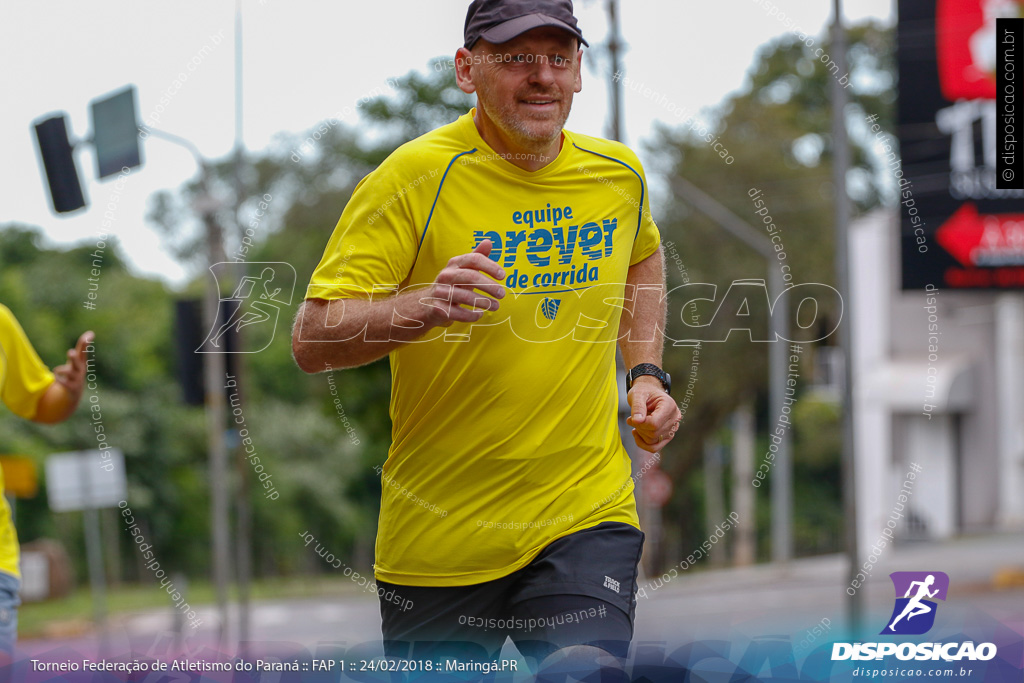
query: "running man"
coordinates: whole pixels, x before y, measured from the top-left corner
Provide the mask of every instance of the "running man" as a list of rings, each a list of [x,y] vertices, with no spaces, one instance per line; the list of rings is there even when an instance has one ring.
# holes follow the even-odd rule
[[[72,415],[82,395],[86,368],[86,348],[94,339],[91,331],[81,335],[75,347],[67,352],[67,363],[54,368],[52,372],[42,362],[16,319],[8,308],[0,304],[0,397],[9,410],[19,416],[38,423],[51,424],[62,422]],[[7,658],[0,664],[5,665],[12,657],[17,634],[17,609],[20,604],[19,593],[21,583],[19,564],[20,554],[17,534],[12,522],[10,509],[5,498],[0,497],[0,659]],[[0,472],[0,491],[3,487],[2,471]]]
[[[893,621],[889,626],[889,630],[893,632],[896,625],[905,615],[908,621],[914,616],[924,614],[932,611],[931,607],[923,603],[922,599],[926,597],[933,598],[939,591],[938,587],[933,591],[929,592],[929,587],[933,585],[935,581],[934,575],[929,574],[924,581],[917,581],[911,582],[903,598],[908,598],[916,585],[918,587],[917,592],[906,605],[902,612]]]
[[[633,438],[645,451],[660,452],[676,434],[680,415],[661,365],[665,315],[664,260],[644,173],[636,155],[622,144],[562,130],[575,94],[581,90],[582,37],[570,0],[474,0],[467,13],[463,45],[455,54],[457,85],[477,97],[477,107],[454,122],[403,145],[358,184],[314,272],[293,331],[293,353],[300,368],[310,373],[362,365],[390,356],[392,441],[386,462],[374,568],[379,594],[389,590],[415,605],[411,610],[380,601],[386,654],[419,659],[436,642],[472,643],[473,659],[496,656],[508,636],[532,665],[626,657],[633,630],[637,568],[643,544],[633,492],[630,459],[620,440],[617,418],[616,344],[625,358]]]

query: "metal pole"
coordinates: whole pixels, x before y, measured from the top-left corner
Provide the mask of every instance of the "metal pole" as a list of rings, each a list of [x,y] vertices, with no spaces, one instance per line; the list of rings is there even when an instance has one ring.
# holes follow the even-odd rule
[[[230,509],[227,462],[228,458],[225,436],[227,414],[224,395],[226,360],[222,353],[205,353],[203,366],[207,423],[207,437],[211,502],[211,546],[216,599],[220,621],[218,629],[218,640],[221,645],[226,643],[229,625],[228,592],[231,570]],[[226,261],[223,242],[223,232],[217,220],[215,203],[210,196],[210,173],[207,163],[194,143],[180,136],[156,129],[150,128],[149,133],[188,149],[193,155],[200,169],[200,214],[205,227],[208,267]],[[215,277],[207,277],[204,300],[204,322],[212,334],[219,319],[220,295]]]
[[[756,526],[755,489],[751,484],[754,474],[755,423],[752,403],[748,400],[744,400],[733,413],[733,451],[732,466],[733,481],[732,492],[733,510],[737,513],[739,521],[736,526],[734,549],[734,566],[744,566],[753,564],[756,559]]]
[[[617,0],[608,0],[607,4],[610,32],[608,43],[608,47],[611,63],[610,93],[612,118],[611,123],[611,135],[612,139],[623,142],[623,117],[622,94],[620,79],[614,77],[621,70],[620,56],[621,42]]]
[[[725,515],[721,446],[716,438],[707,438],[704,442],[703,450],[704,480],[706,495],[706,533],[709,537],[713,535],[718,525]],[[725,565],[725,543],[712,545],[710,556],[712,566],[719,567]]]
[[[99,647],[101,656],[105,656],[107,643],[105,599],[106,599],[106,585],[102,555],[102,542],[98,514],[94,500],[94,492],[90,467],[93,461],[85,454],[80,454],[78,458],[86,499],[83,509],[83,521],[86,540],[87,561],[93,598],[94,616],[99,632]]]
[[[833,182],[835,188],[836,258],[837,284],[844,297],[844,323],[840,329],[840,340],[843,350],[844,379],[842,398],[842,467],[846,546],[848,559],[847,584],[855,579],[860,564],[856,496],[856,479],[853,412],[852,295],[850,284],[848,245],[849,200],[846,188],[846,176],[850,162],[845,119],[846,96],[845,89],[836,79],[830,78],[832,97]],[[840,73],[846,73],[846,49],[841,0],[833,0],[834,21],[832,27],[832,42],[831,53]],[[859,590],[854,592],[847,600],[848,617],[851,634],[859,632],[862,615],[862,603]]]
[[[673,191],[685,201],[717,223],[721,227],[752,249],[767,260],[775,260],[774,250],[770,239],[751,226],[692,183],[681,177],[677,177],[671,180]]]
[[[775,303],[771,313],[771,328],[775,336],[769,347],[770,394],[769,399],[770,411],[769,433],[773,432],[784,407],[788,369],[789,346],[786,342],[789,310],[787,297],[780,296],[785,289],[782,273],[776,263],[769,262],[768,267],[769,290]],[[791,441],[788,432],[782,435],[774,461],[774,470],[770,476],[772,559],[775,563],[784,563],[792,559],[792,472]]]
[[[228,626],[228,589],[230,573],[230,531],[227,465],[227,450],[225,440],[226,408],[224,394],[226,360],[223,353],[204,353],[204,372],[208,446],[210,466],[211,513],[213,568],[216,597],[220,619],[218,638],[221,645],[226,642]],[[222,232],[209,197],[209,172],[205,162],[201,162],[201,187],[205,206],[202,212],[206,233],[208,262],[210,266],[225,261]],[[207,277],[203,310],[208,330],[214,331],[218,322],[220,295],[215,277]]]
[[[770,430],[774,430],[774,426],[782,414],[788,370],[788,344],[784,341],[788,336],[788,299],[780,296],[786,289],[771,240],[684,178],[678,177],[673,180],[673,190],[685,201],[717,223],[721,227],[762,256],[767,262],[769,292],[775,304],[771,313],[771,329],[775,334],[775,341],[769,343],[769,398]],[[776,562],[785,562],[792,558],[792,469],[791,444],[788,431],[779,442],[771,481],[772,529],[772,559]]]
[[[236,497],[237,525],[237,573],[239,606],[238,613],[238,639],[241,644],[249,641],[251,555],[250,534],[251,514],[248,493],[248,463],[243,456],[237,460],[238,483],[239,489]],[[235,190],[235,216],[239,240],[244,236],[244,228],[240,216],[240,210],[246,194],[242,177],[244,158],[243,125],[243,53],[242,46],[243,32],[241,0],[236,0],[235,27],[235,144],[233,170]],[[245,353],[238,353],[236,359],[236,370],[239,374],[238,391],[244,402]],[[239,352],[244,349],[243,333],[238,329]],[[247,653],[241,651],[238,655],[244,657]]]

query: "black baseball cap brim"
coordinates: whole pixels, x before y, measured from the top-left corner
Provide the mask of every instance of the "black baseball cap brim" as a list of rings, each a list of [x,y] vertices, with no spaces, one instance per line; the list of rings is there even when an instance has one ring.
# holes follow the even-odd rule
[[[550,26],[565,30],[575,37],[585,46],[590,47],[579,30],[560,20],[544,14],[534,13],[508,20],[481,32],[479,36],[491,43],[499,44],[507,42],[528,31],[537,28]]]

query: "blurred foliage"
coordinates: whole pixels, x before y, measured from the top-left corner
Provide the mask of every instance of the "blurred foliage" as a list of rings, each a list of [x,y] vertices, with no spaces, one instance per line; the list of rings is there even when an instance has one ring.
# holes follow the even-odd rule
[[[179,293],[127,271],[115,240],[106,242],[95,311],[84,308],[95,242],[64,251],[44,247],[38,229],[13,224],[0,228],[0,300],[14,311],[45,362],[51,367],[63,362],[65,352],[86,328],[96,332],[97,401],[110,442],[125,453],[129,487],[127,500],[163,568],[199,577],[210,573],[209,506],[204,410],[183,405],[176,361],[175,298],[199,298],[205,284],[203,234],[189,207],[201,200],[218,202],[221,225],[235,226],[233,166],[228,158],[210,165],[210,197],[200,198],[198,183],[186,184],[180,192],[157,194],[151,201],[149,220],[163,233],[169,250],[200,273]],[[333,379],[352,433],[346,431],[324,375],[306,376],[297,369],[290,355],[291,309],[282,315],[273,343],[261,353],[245,355],[243,411],[253,444],[281,497],[269,501],[248,469],[254,567],[258,576],[325,570],[325,564],[302,544],[300,534],[310,532],[333,553],[362,568],[370,565],[381,486],[372,466],[384,461],[390,441],[389,400],[390,375],[386,362],[334,374]],[[247,262],[285,261],[297,268],[299,298],[356,183],[400,144],[466,112],[473,101],[454,86],[454,73],[431,64],[427,76],[415,72],[396,80],[396,95],[362,102],[361,113],[377,131],[372,140],[346,124],[326,122],[305,136],[281,136],[271,153],[252,159],[243,178],[247,198],[239,208],[238,223],[250,227],[261,195],[270,194],[268,214],[254,229],[257,246],[244,255]],[[30,455],[42,471],[46,454],[97,447],[89,412],[81,408],[68,423],[50,427],[29,423],[0,410],[0,452]],[[18,503],[17,524],[22,543],[44,536],[60,538],[70,550],[80,580],[85,570],[80,517],[77,513],[50,514],[43,483],[39,497]],[[120,571],[126,578],[153,581],[113,511],[105,519],[120,545]],[[235,254],[242,236],[230,229],[224,242],[229,260]],[[251,467],[239,449],[234,449],[232,469]]]
[[[167,248],[198,274],[179,292],[128,271],[113,239],[106,244],[96,310],[83,309],[95,242],[64,251],[43,246],[38,229],[19,225],[0,226],[0,300],[16,313],[47,365],[58,365],[82,330],[96,331],[97,400],[111,443],[124,451],[128,467],[128,501],[163,567],[198,577],[209,573],[209,498],[204,411],[183,405],[177,374],[174,300],[201,295],[206,275],[202,231],[190,208],[199,201],[217,203],[229,260],[238,252],[244,228],[249,227],[257,244],[243,257],[249,262],[288,262],[298,271],[298,300],[356,183],[402,143],[459,117],[474,101],[455,86],[454,74],[440,59],[395,81],[395,92],[358,104],[365,123],[357,128],[330,119],[303,135],[282,134],[268,150],[247,160],[240,180],[246,198],[238,206],[231,158],[210,164],[209,196],[194,182],[151,199],[149,219],[165,238]],[[771,43],[758,54],[746,87],[705,118],[736,161],[727,166],[715,151],[682,127],[658,126],[649,142],[649,176],[655,189],[655,212],[666,243],[672,242],[691,282],[714,282],[723,294],[732,280],[765,277],[765,264],[707,219],[673,197],[669,183],[676,174],[689,179],[748,222],[757,222],[747,190],[759,187],[783,237],[795,282],[832,282],[832,200],[828,89],[831,76],[806,45],[789,36]],[[324,375],[306,376],[294,366],[289,344],[292,309],[283,315],[270,348],[245,357],[243,410],[254,446],[281,495],[267,500],[248,469],[254,567],[257,577],[324,571],[324,563],[303,547],[299,534],[307,532],[348,563],[363,568],[371,563],[381,484],[372,467],[385,459],[390,440],[390,373],[385,361],[332,375],[353,434],[346,433]],[[723,422],[741,400],[757,401],[760,433],[766,431],[767,347],[732,336],[726,343],[703,344],[695,393],[680,437],[665,452],[661,465],[677,481],[676,494],[665,510],[666,533],[675,534],[671,547],[689,551],[705,539],[701,455],[706,438],[726,439]],[[833,405],[802,399],[795,410],[796,544],[802,553],[834,550],[839,511],[837,418]],[[892,130],[892,33],[867,23],[850,29],[850,121],[870,111]],[[48,453],[96,447],[89,411],[81,410],[69,422],[51,428],[30,424],[0,410],[0,452],[28,454],[41,466]],[[18,528],[23,542],[44,536],[60,538],[68,547],[81,577],[85,566],[78,515],[48,513],[44,488],[39,497],[18,503]],[[885,194],[867,140],[851,126],[855,165],[848,180],[860,212],[879,204]],[[120,579],[153,581],[115,513],[107,516],[107,529],[117,529]],[[689,376],[690,353],[669,346],[664,361],[679,387]],[[669,286],[683,284],[682,273],[669,259]],[[767,524],[760,524],[761,554],[766,556]],[[249,467],[238,449],[231,452],[235,467]],[[254,219],[260,196],[268,205],[265,217]],[[759,496],[759,517],[766,515],[767,495]],[[810,374],[809,352],[800,372]]]
[[[842,548],[842,494],[840,478],[841,428],[839,405],[833,400],[822,400],[807,392],[794,407],[793,420],[797,427],[794,432],[793,449],[794,480],[799,483],[794,487],[793,536],[794,550],[797,555],[805,555],[836,551]],[[770,547],[765,554],[770,556]]]
[[[669,288],[696,282],[717,284],[719,303],[734,280],[768,278],[766,267],[776,268],[672,192],[671,179],[677,176],[687,179],[766,237],[770,236],[750,196],[757,189],[782,240],[793,283],[822,283],[835,286],[830,86],[834,76],[814,54],[818,47],[830,54],[831,41],[810,37],[814,48],[790,33],[760,48],[744,88],[698,118],[735,159],[730,164],[688,124],[673,127],[659,125],[645,145],[650,159],[647,173],[662,181],[653,180],[653,210],[666,246]],[[767,415],[768,345],[752,343],[746,333],[730,335],[726,342],[702,344],[694,393],[680,436],[665,449],[662,466],[685,491],[701,485],[703,446],[741,402],[751,400],[757,407],[759,433],[765,433],[779,417]],[[878,122],[886,131],[894,131],[895,71],[893,31],[870,22],[848,28],[849,79],[847,116],[852,164],[846,180],[856,213],[866,212],[892,199],[863,119],[866,113],[879,114]],[[806,539],[822,534],[837,539],[840,526],[839,445],[826,437],[827,425],[815,411],[798,410],[794,447],[795,536],[798,552],[839,551],[839,541],[829,547]],[[684,548],[698,547],[705,537],[704,510],[685,497],[677,496],[666,512],[667,533],[682,533]],[[686,386],[691,375],[692,352],[684,347],[666,347],[664,363],[676,386]],[[758,492],[759,557],[769,557],[770,477]],[[800,367],[802,387],[813,377],[813,352],[804,353]],[[670,319],[673,314],[690,323],[691,310],[670,309],[669,334],[681,324]],[[806,446],[817,452],[815,468],[800,465]],[[825,309],[822,316],[824,331],[832,327],[840,311]],[[698,307],[701,323],[708,324],[717,304]],[[755,451],[755,468],[761,463],[768,446],[766,439]],[[820,343],[837,344],[834,334]]]

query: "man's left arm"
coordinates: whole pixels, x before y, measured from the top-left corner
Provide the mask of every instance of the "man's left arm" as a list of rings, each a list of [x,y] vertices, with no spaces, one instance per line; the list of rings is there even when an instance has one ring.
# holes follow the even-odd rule
[[[620,321],[619,344],[627,371],[639,364],[650,363],[662,368],[662,351],[667,320],[666,282],[664,253],[660,244],[658,250],[647,258],[629,267],[627,278],[627,293],[631,289],[633,293],[632,314],[624,308]],[[633,413],[626,421],[633,429],[633,436],[639,448],[654,453],[659,452],[675,435],[681,415],[679,408],[656,377],[645,375],[635,379],[626,397]]]

